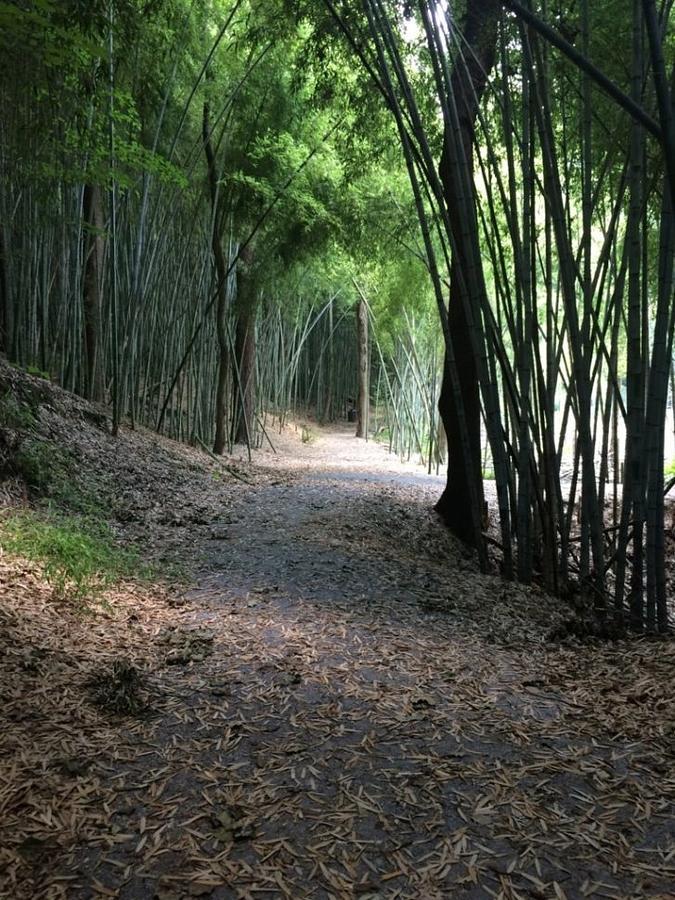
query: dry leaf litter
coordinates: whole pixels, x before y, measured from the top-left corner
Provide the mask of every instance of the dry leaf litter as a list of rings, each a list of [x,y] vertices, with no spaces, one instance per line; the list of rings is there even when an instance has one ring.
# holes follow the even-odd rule
[[[65,445],[108,499],[119,537],[139,542],[147,556],[189,567],[189,585],[117,584],[95,611],[56,600],[39,567],[4,554],[0,565],[0,897],[8,898],[371,898],[671,898],[675,896],[675,647],[672,642],[552,643],[546,638],[569,614],[545,594],[484,576],[428,511],[439,484],[337,428],[307,448],[292,431],[274,437],[280,453],[258,452],[252,464],[229,458],[226,468],[205,455],[143,432],[124,431],[115,441],[85,403],[46,387],[39,409],[40,428]]]

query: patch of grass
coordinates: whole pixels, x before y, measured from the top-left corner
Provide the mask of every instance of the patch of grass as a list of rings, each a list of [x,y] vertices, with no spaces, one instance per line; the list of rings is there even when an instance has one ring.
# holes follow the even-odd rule
[[[30,437],[21,441],[14,453],[12,467],[17,475],[25,481],[33,495],[47,501],[48,505],[94,519],[102,519],[106,517],[106,509],[99,496],[99,490],[94,486],[88,486],[77,472],[77,463],[73,455],[54,442]]]
[[[15,465],[18,475],[24,479],[29,487],[41,494],[48,494],[51,486],[68,480],[69,476],[67,455],[53,442],[30,438],[22,442],[15,455]]]
[[[40,369],[38,366],[32,364],[27,366],[25,366],[17,362],[10,362],[9,364],[12,369],[37,377],[47,380],[51,380],[50,373]]]
[[[665,466],[664,474],[667,476],[675,476],[675,459],[671,459]]]
[[[116,715],[137,715],[145,709],[146,705],[143,694],[143,680],[139,671],[131,662],[125,659],[117,659],[91,676],[88,682],[92,700],[103,711]]]
[[[41,515],[35,512],[24,511],[5,518],[0,525],[0,544],[4,550],[39,563],[57,598],[81,603],[95,599],[118,579],[127,577],[148,578],[150,573],[135,551],[119,547],[115,542],[111,531],[106,525],[80,518],[71,518]]]
[[[313,443],[316,439],[316,437],[309,425],[303,425],[302,428],[301,437],[302,443],[309,444]]]
[[[41,378],[45,380],[50,380],[51,378],[50,373],[46,371],[42,370],[38,367],[33,365],[29,365],[26,369],[27,373],[33,376]]]
[[[36,425],[36,409],[28,403],[20,399],[12,391],[6,391],[0,398],[0,426],[17,431],[29,431]]]
[[[49,485],[48,504],[74,513],[86,519],[99,520],[104,520],[109,517],[108,511],[100,496],[100,489],[93,485],[89,485],[71,477],[58,481],[54,481]]]

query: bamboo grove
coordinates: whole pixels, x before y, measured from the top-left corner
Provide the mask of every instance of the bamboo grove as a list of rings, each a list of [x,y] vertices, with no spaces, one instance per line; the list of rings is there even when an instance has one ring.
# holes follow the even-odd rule
[[[667,631],[671,590],[666,569],[666,449],[673,404],[675,126],[673,118],[673,0],[530,2],[261,1],[103,0],[90,3],[0,3],[3,38],[0,227],[0,304],[3,352],[14,362],[43,370],[69,389],[111,405],[114,426],[139,423],[222,454],[238,443],[274,445],[274,425],[311,410],[321,422],[344,415],[358,397],[357,309],[369,324],[368,434],[437,471],[447,458],[448,483],[438,509],[455,532],[474,547],[484,568],[496,561],[506,578],[539,579],[561,597],[576,592],[586,609],[616,629]],[[496,494],[488,530],[485,513],[488,472]]]
[[[321,420],[332,419],[352,404],[357,393],[355,356],[353,314],[364,264],[358,242],[343,237],[359,213],[360,191],[379,196],[377,215],[399,230],[397,207],[381,197],[384,189],[366,178],[353,197],[340,196],[346,176],[334,137],[345,112],[311,96],[317,77],[310,71],[293,76],[286,70],[273,93],[269,86],[284,67],[305,52],[311,31],[286,18],[283,4],[269,4],[263,18],[242,1],[195,11],[194,4],[169,4],[150,26],[134,3],[98,4],[60,16],[57,3],[2,5],[7,68],[2,77],[8,116],[2,144],[2,347],[11,360],[46,372],[69,389],[112,404],[115,426],[121,416],[176,437],[230,451],[235,441],[255,445],[265,438],[265,419],[310,406]],[[51,113],[55,103],[72,111],[74,123]],[[382,403],[388,404],[387,379],[380,376]],[[397,415],[398,431],[409,428],[408,416]],[[154,92],[156,105],[148,110],[144,93]],[[129,61],[128,44],[137,45],[137,57]],[[368,147],[357,161],[369,165]],[[418,261],[417,282],[425,277]]]
[[[443,125],[441,170],[422,108],[416,69],[400,39],[394,15],[381,0],[367,0],[360,21],[329,1],[330,11],[379,88],[396,121],[417,204],[446,343],[446,377],[454,402],[478,554],[488,557],[480,522],[482,495],[470,416],[471,390],[461,377],[469,341],[496,478],[503,571],[527,581],[539,569],[551,590],[564,590],[573,575],[599,616],[639,629],[666,630],[668,617],[664,545],[664,438],[675,307],[673,303],[673,102],[664,58],[672,46],[670,3],[613,4],[623,15],[629,83],[626,91],[591,62],[592,34],[600,34],[611,6],[580,4],[575,18],[577,50],[538,14],[516,3],[503,4],[516,14],[507,18],[500,3],[468,4],[463,32],[450,5],[419,4],[418,13]],[[563,471],[566,442],[573,446],[571,470]],[[462,315],[453,317],[452,302],[463,304]],[[450,311],[444,286],[450,281]]]

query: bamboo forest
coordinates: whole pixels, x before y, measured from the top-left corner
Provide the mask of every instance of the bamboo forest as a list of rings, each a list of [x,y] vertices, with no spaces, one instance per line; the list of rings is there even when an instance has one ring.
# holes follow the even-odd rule
[[[0,0],[0,900],[188,900],[298,900],[675,899],[675,2],[660,0]]]

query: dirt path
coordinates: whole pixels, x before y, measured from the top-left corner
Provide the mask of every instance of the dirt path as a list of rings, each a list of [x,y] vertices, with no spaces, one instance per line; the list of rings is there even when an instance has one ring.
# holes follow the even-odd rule
[[[82,736],[67,704],[60,709],[64,754],[83,763],[68,773],[43,770],[28,787],[40,800],[22,809],[15,793],[7,808],[22,836],[3,861],[8,887],[1,897],[238,898],[480,898],[675,897],[675,715],[672,693],[675,658],[672,645],[620,644],[594,648],[547,644],[546,635],[562,616],[549,598],[479,574],[472,560],[440,528],[429,508],[439,484],[340,430],[308,446],[281,436],[276,457],[260,452],[254,461],[260,473],[200,533],[200,576],[182,604],[124,613],[118,638],[149,667],[150,711],[141,720],[100,721]]]

